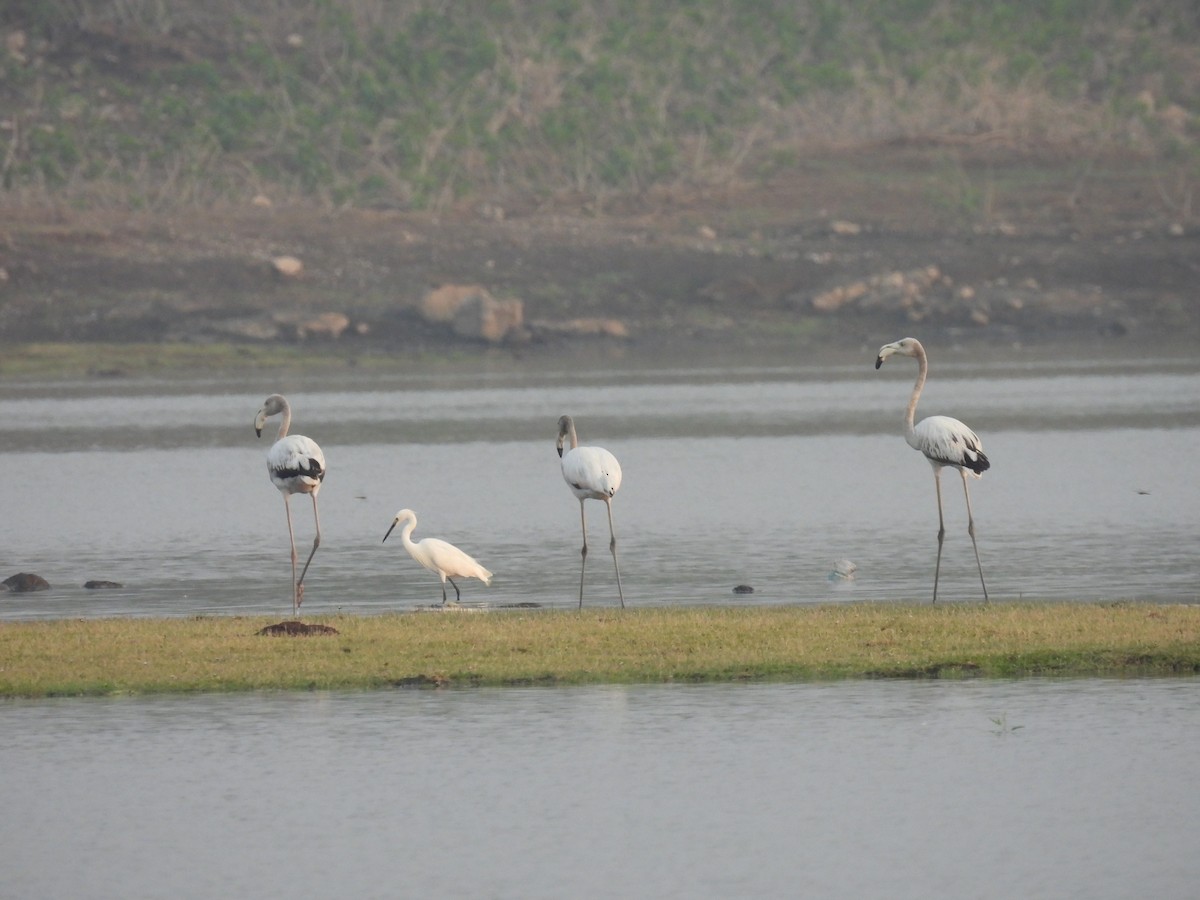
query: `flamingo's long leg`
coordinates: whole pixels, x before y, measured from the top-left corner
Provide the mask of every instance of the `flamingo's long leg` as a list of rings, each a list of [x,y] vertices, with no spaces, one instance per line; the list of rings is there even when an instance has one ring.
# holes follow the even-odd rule
[[[968,488],[967,475],[965,471],[959,470],[962,477],[968,515],[968,532],[972,540],[984,596],[984,601],[988,603],[988,595],[984,579],[980,557],[976,540],[976,536]]]
[[[587,553],[588,553],[586,527],[586,518],[584,510],[584,502],[581,498],[580,502],[581,518],[581,525],[583,541],[581,553],[581,567],[579,597],[579,608],[582,608],[584,585],[584,581]]]
[[[610,527],[610,550],[613,557],[619,593],[621,607],[624,608],[623,589],[622,591],[621,580],[617,555],[617,542],[613,520],[611,504],[611,500],[605,500],[608,513],[608,519]]]
[[[293,608],[293,615],[298,616],[299,601],[296,574],[297,555],[295,547],[294,534],[290,510],[289,494],[284,493],[283,497],[288,526],[291,557]]]
[[[320,544],[321,534],[317,499],[317,495],[314,491],[311,495],[312,499],[316,532],[312,548],[304,566],[299,579],[296,583],[297,589],[297,607],[302,603],[303,595],[303,581],[314,555]],[[295,552],[293,543],[293,553]]]
[[[938,544],[937,559],[935,567],[935,577],[932,603],[936,603],[940,570],[940,563],[942,554],[945,530],[943,514],[942,495],[940,487],[940,468],[935,468],[934,474],[939,518]]]

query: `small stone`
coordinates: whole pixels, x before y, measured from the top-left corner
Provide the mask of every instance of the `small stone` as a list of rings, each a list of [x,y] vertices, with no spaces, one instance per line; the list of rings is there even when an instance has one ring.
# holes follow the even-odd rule
[[[482,286],[475,284],[444,284],[427,292],[421,302],[421,313],[424,320],[431,323],[452,323],[458,310],[469,298],[477,295],[491,298],[491,294]]]
[[[290,256],[280,256],[272,259],[271,262],[272,267],[276,274],[285,278],[295,278],[300,276],[303,271],[303,264],[298,258]]]
[[[812,301],[812,307],[816,310],[822,312],[834,312],[846,302],[846,293],[844,288],[839,287],[815,296]]]
[[[41,591],[50,589],[50,584],[42,577],[33,573],[18,573],[2,581],[6,589],[15,593]]]
[[[499,343],[511,332],[515,332],[522,328],[524,321],[523,302],[515,298],[502,299],[476,294],[466,299],[455,312],[452,327],[455,333],[462,337],[484,340],[491,343]]]
[[[311,337],[320,337],[335,340],[350,326],[350,320],[348,316],[339,312],[324,312],[295,323],[296,337],[301,340]]]

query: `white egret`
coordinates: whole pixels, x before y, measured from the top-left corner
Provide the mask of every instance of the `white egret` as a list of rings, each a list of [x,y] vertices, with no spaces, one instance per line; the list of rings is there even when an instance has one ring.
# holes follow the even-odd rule
[[[461,600],[459,588],[453,580],[454,576],[477,578],[490,587],[493,574],[461,549],[445,541],[435,538],[426,538],[415,542],[410,538],[417,524],[416,513],[410,509],[401,509],[396,515],[383,539],[384,543],[395,527],[402,524],[401,539],[404,546],[413,559],[440,577],[443,597],[442,605],[446,606],[447,598],[445,584],[448,579],[456,591],[456,603]]]
[[[285,505],[291,550],[293,615],[297,617],[299,608],[303,601],[303,580],[314,555],[320,544],[320,526],[317,497],[326,472],[325,457],[320,447],[308,437],[288,434],[291,421],[291,409],[286,397],[274,393],[266,399],[255,417],[255,433],[260,437],[266,420],[276,414],[282,417],[276,441],[268,451],[267,462],[270,479],[282,494]],[[311,495],[316,531],[312,548],[298,580],[296,576],[297,556],[289,502],[290,495],[304,492]]]
[[[889,356],[898,355],[917,358],[919,370],[905,414],[905,435],[908,444],[923,454],[933,467],[939,515],[938,550],[932,601],[936,603],[942,551],[945,532],[940,484],[940,470],[947,466],[955,468],[962,478],[968,516],[968,532],[972,540],[985,601],[988,597],[978,550],[967,481],[968,474],[977,478],[990,467],[990,461],[983,451],[979,437],[960,420],[944,416],[927,417],[914,426],[915,410],[928,374],[928,362],[925,349],[916,338],[907,337],[880,348],[875,364],[877,370]]]
[[[610,549],[614,562],[621,606],[624,606],[611,501],[621,484],[622,474],[620,464],[612,453],[601,447],[579,445],[573,418],[564,414],[558,421],[557,451],[561,459],[562,474],[568,485],[580,502],[582,537],[579,607],[582,607],[586,561],[588,551],[584,502],[588,499],[602,500],[606,505],[610,530]],[[570,446],[564,453],[564,443]]]

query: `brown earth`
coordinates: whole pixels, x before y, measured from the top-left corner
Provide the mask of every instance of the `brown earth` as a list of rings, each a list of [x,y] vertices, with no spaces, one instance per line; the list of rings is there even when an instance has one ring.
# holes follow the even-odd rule
[[[720,346],[875,345],[910,332],[929,339],[1047,341],[1191,340],[1200,335],[1200,230],[1154,170],[1127,161],[1085,167],[1066,161],[997,160],[943,148],[890,147],[820,159],[773,183],[663,192],[606,201],[475,203],[437,214],[384,210],[324,211],[260,202],[235,209],[158,213],[8,209],[0,220],[0,343],[47,341],[308,343],[342,353],[449,352],[485,347],[419,315],[420,301],[429,289],[443,284],[480,284],[496,297],[522,300],[525,321],[498,344],[523,354],[587,343],[654,352]],[[301,261],[300,274],[282,276],[271,262],[284,255]],[[608,335],[577,320],[616,320]]]
[[[266,626],[256,632],[256,636],[299,636],[303,637],[314,636],[336,635],[340,632],[332,626],[314,623],[304,623],[298,620],[286,620],[281,622]]]

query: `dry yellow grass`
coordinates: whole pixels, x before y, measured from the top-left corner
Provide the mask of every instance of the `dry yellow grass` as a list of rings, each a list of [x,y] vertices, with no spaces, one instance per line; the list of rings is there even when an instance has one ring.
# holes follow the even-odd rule
[[[996,604],[961,606],[850,605],[777,608],[709,608],[583,611],[509,611],[480,614],[410,614],[313,620],[337,628],[337,636],[267,637],[255,634],[268,620],[246,618],[125,619],[11,622],[0,625],[0,696],[39,696],[119,693],[372,688],[395,685],[489,685],[887,677],[1160,674],[1200,673],[1200,607],[1133,604]]]

